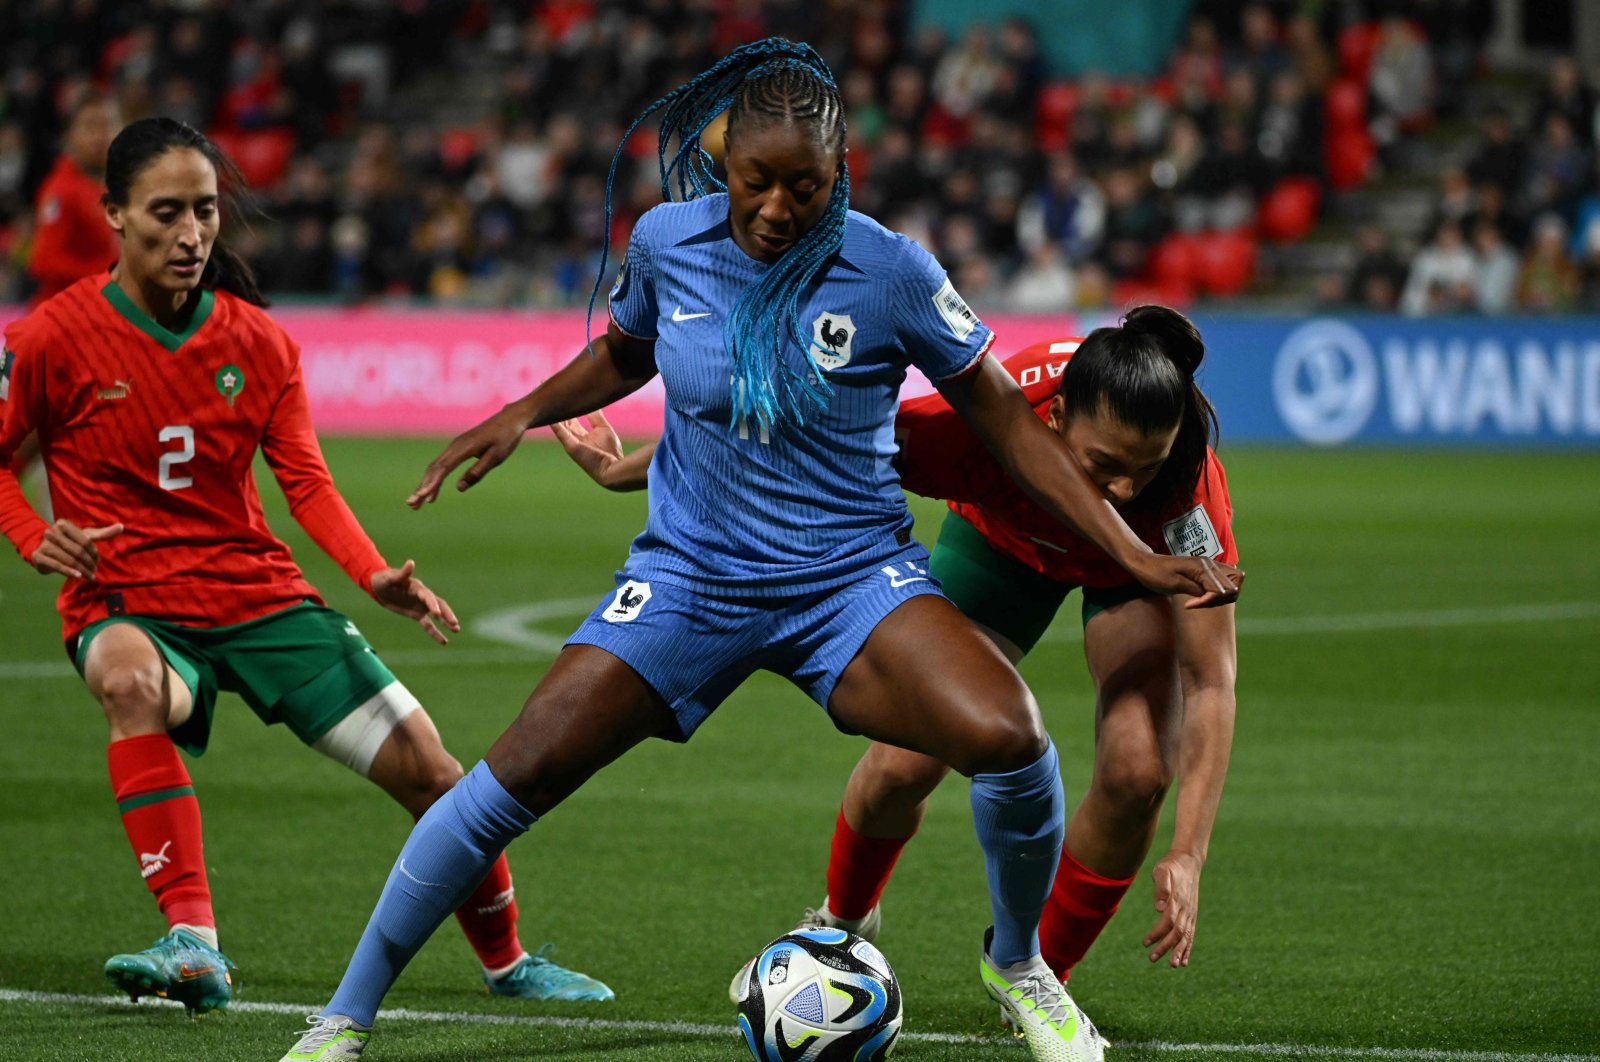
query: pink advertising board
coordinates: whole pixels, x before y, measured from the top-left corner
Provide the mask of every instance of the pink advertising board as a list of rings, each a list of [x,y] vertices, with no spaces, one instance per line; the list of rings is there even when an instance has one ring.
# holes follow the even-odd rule
[[[383,308],[333,310],[285,307],[272,309],[272,315],[301,345],[303,368],[318,430],[326,434],[452,436],[526,393],[565,364],[584,346],[584,312],[438,311]],[[1071,334],[1071,317],[998,317],[985,318],[998,335],[996,352],[1004,356],[1034,342]],[[662,390],[657,380],[608,409],[607,415],[622,433],[637,436],[655,434],[661,427]],[[905,394],[926,393],[930,386],[914,369],[906,382]],[[0,324],[21,312],[0,309]]]

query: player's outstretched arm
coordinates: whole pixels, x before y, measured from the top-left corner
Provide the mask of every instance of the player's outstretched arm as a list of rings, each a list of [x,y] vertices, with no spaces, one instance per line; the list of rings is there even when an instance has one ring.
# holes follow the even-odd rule
[[[938,385],[947,402],[967,421],[1016,483],[1050,514],[1102,548],[1144,586],[1159,593],[1191,595],[1213,605],[1235,599],[1243,576],[1236,568],[1204,558],[1176,557],[1154,553],[1128,526],[1075,461],[1061,439],[1034,414],[1019,386],[993,356],[984,358],[976,369]]]
[[[598,484],[610,490],[621,492],[644,490],[647,486],[649,467],[656,445],[654,440],[625,455],[619,436],[600,411],[596,411],[586,417],[554,422],[549,426],[570,458]]]
[[[441,627],[455,633],[461,631],[459,621],[446,601],[433,592],[414,576],[415,562],[409,559],[399,568],[384,568],[371,575],[371,590],[373,598],[389,610],[417,621],[426,633],[441,646],[449,642]]]
[[[1157,921],[1143,941],[1153,963],[1168,955],[1172,968],[1188,966],[1197,924],[1199,882],[1223,789],[1231,751],[1235,713],[1236,654],[1234,608],[1230,606],[1202,610],[1174,609],[1177,627],[1179,664],[1184,700],[1184,718],[1178,766],[1179,790],[1172,846],[1152,870]]]
[[[445,478],[465,461],[476,459],[457,479],[457,491],[469,489],[512,454],[528,430],[588,414],[639,389],[655,375],[654,341],[626,335],[612,322],[605,336],[592,341],[592,355],[587,349],[524,398],[510,404],[480,424],[456,437],[439,457],[428,465],[421,481],[406,501],[414,509],[436,500]]]

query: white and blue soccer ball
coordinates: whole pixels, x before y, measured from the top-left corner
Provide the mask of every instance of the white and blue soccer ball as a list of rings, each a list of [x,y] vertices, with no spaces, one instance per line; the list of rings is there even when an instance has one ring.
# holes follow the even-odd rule
[[[756,1062],[877,1062],[889,1057],[899,1034],[903,1018],[900,989],[886,958],[872,943],[839,929],[811,928],[793,930],[769,944],[748,967],[737,994],[738,1025]]]

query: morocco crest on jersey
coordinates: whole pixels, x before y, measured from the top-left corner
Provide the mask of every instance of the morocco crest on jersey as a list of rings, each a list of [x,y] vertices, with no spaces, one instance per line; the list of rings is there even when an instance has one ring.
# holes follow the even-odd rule
[[[838,369],[849,363],[852,353],[852,340],[856,329],[849,315],[824,313],[813,321],[813,342],[812,353],[819,367],[826,371]]]

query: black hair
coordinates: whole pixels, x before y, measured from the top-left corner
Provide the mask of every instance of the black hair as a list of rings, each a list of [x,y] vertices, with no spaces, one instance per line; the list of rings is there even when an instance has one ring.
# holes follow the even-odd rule
[[[1193,495],[1204,469],[1208,447],[1216,444],[1217,428],[1216,412],[1193,378],[1205,355],[1204,343],[1194,323],[1175,310],[1153,304],[1130,309],[1119,326],[1096,328],[1075,351],[1063,372],[1060,390],[1068,420],[1081,412],[1092,416],[1103,410],[1120,422],[1146,435],[1179,429],[1167,462],[1132,504],[1137,510],[1159,512]]]
[[[647,107],[627,130],[614,156],[607,182],[606,224],[609,244],[610,200],[618,160],[629,136],[650,114],[661,112],[658,146],[663,199],[689,199],[727,189],[715,172],[715,161],[702,145],[702,133],[726,110],[730,134],[757,121],[815,124],[822,146],[840,157],[838,173],[824,214],[783,257],[744,290],[724,323],[724,340],[731,357],[734,382],[733,423],[748,418],[770,428],[789,421],[803,424],[807,408],[821,409],[831,389],[811,352],[815,340],[801,331],[795,316],[798,297],[842,246],[850,195],[848,171],[843,162],[846,128],[842,100],[830,68],[811,46],[774,37],[739,46],[723,59]],[[804,353],[810,371],[794,371],[780,357],[784,344],[791,336]],[[590,300],[590,313],[600,284],[599,276]],[[606,248],[602,248],[601,273],[603,277]]]
[[[103,201],[127,207],[131,186],[141,172],[168,151],[180,148],[193,149],[205,157],[217,173],[225,216],[260,213],[238,169],[231,159],[201,132],[184,123],[164,116],[137,120],[121,130],[113,140],[107,152],[105,179],[107,190]],[[227,291],[248,302],[264,307],[268,304],[248,263],[224,244],[220,236],[214,242],[200,281],[203,287]]]

